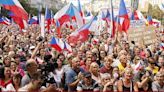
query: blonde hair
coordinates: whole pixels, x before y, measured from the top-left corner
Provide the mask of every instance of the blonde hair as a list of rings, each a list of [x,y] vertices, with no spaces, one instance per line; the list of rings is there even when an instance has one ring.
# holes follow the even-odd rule
[[[101,80],[102,80],[109,77],[110,79],[111,77],[112,76],[108,73],[105,73],[101,75]]]
[[[92,74],[93,66],[97,66],[99,69],[99,65],[95,62],[92,62],[90,66],[89,72],[90,71]]]
[[[126,67],[124,71],[124,74],[128,72],[132,73],[133,74],[134,74],[133,69],[130,67]]]

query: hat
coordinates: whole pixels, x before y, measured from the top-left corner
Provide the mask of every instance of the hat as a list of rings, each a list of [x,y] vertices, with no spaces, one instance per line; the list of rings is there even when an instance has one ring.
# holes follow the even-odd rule
[[[91,77],[91,73],[89,72],[84,72],[84,77]]]
[[[30,50],[35,49],[35,46],[30,46]]]

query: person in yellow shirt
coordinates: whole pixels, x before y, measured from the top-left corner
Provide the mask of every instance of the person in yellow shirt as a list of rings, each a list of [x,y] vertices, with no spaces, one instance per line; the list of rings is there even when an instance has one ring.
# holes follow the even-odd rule
[[[155,64],[155,59],[153,57],[149,57],[148,59],[148,63],[149,63],[147,68],[146,66],[146,70],[147,70],[151,71],[154,75],[159,71],[159,67],[155,66],[156,62]]]
[[[125,55],[121,55],[119,59],[120,61],[120,63],[118,65],[119,71],[121,75],[122,75],[127,65],[127,56]]]

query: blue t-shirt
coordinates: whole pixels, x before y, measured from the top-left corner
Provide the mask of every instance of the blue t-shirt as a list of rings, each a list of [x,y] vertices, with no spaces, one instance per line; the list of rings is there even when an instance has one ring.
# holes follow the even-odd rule
[[[71,83],[72,83],[77,80],[77,77],[78,73],[76,73],[72,68],[70,69],[66,72],[66,83],[68,87],[68,91],[76,91],[76,87],[73,88],[72,86],[71,89],[68,85]],[[84,73],[83,72],[85,71],[81,68],[80,67],[80,72]]]

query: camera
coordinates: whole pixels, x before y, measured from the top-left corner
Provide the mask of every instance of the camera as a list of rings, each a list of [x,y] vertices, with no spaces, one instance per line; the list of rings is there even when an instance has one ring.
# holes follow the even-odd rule
[[[42,42],[44,39],[41,35],[37,40],[37,41]]]
[[[44,81],[42,85],[45,86],[46,86],[46,83],[53,84],[57,83],[56,82],[52,74],[52,73],[55,69],[56,65],[53,63],[46,63],[48,64],[43,64],[41,67],[41,71],[42,77]]]
[[[4,78],[4,67],[2,65],[0,68],[0,79]]]

